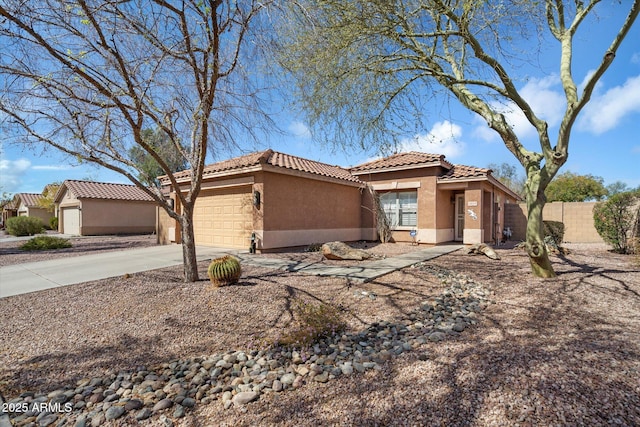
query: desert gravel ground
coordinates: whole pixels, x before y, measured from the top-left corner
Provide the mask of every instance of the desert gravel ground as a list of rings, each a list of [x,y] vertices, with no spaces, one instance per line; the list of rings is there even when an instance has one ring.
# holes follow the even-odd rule
[[[480,313],[478,325],[438,343],[429,342],[386,363],[382,370],[340,378],[325,384],[309,383],[296,390],[269,394],[243,407],[224,410],[219,402],[198,406],[184,418],[172,420],[175,426],[332,425],[430,425],[463,426],[640,425],[640,276],[638,258],[610,253],[604,245],[569,245],[570,255],[551,257],[559,277],[545,280],[532,277],[525,253],[505,246],[496,250],[503,259],[496,261],[461,250],[433,260],[428,264],[467,274],[491,291],[492,304]],[[400,320],[426,300],[438,296],[446,286],[424,268],[407,268],[365,284],[349,284],[343,279],[312,277],[246,266],[240,284],[212,290],[207,281],[182,284],[179,267],[165,269],[0,299],[0,392],[8,399],[26,390],[47,392],[85,378],[191,356],[206,355],[233,349],[251,349],[293,326],[292,306],[297,299],[320,301],[342,307],[350,329],[357,330],[376,320]],[[381,256],[412,250],[416,247],[388,244],[368,248]],[[57,254],[11,254],[0,252],[14,263],[35,260]],[[321,262],[314,253],[295,252],[276,256]],[[356,289],[376,292],[376,300],[354,297]],[[140,425],[164,425],[157,415]],[[205,277],[206,262],[199,264],[201,277]],[[107,425],[126,425],[129,421],[119,420]],[[0,241],[1,252],[11,245]],[[127,247],[127,236],[117,243]]]

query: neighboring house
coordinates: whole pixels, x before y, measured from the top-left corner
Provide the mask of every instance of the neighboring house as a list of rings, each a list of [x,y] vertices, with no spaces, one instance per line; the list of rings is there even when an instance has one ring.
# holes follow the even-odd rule
[[[17,207],[16,203],[17,199],[15,195],[13,198],[2,206],[2,227],[5,228],[7,219],[17,216]]]
[[[64,234],[79,235],[94,235],[150,233],[155,232],[156,218],[156,202],[142,190],[134,185],[106,183],[71,180],[66,180],[59,188],[54,199],[59,219],[59,231]]]
[[[38,201],[41,197],[41,194],[33,193],[18,193],[14,195],[12,203],[8,204],[3,210],[3,219],[5,220],[13,216],[24,216],[35,217],[41,219],[44,225],[49,226],[49,222],[52,217],[54,217],[54,213],[43,208],[38,205]]]
[[[442,156],[414,152],[396,155],[357,166],[350,170],[270,150],[265,150],[210,165],[204,169],[202,188],[195,205],[194,216],[195,241],[197,245],[237,248],[249,248],[253,237],[257,249],[262,251],[334,240],[350,241],[378,239],[370,195],[365,189],[370,183],[380,196],[385,211],[394,224],[393,239],[397,241],[414,241],[430,244],[459,240],[465,243],[491,242],[501,237],[504,220],[504,204],[516,202],[519,197],[491,176],[490,170],[449,164]],[[157,231],[160,243],[180,242],[177,224],[163,210],[159,210]],[[174,208],[179,212],[181,208],[166,176],[159,179],[175,202]],[[175,174],[179,183],[184,183],[184,192],[189,184],[189,170]]]

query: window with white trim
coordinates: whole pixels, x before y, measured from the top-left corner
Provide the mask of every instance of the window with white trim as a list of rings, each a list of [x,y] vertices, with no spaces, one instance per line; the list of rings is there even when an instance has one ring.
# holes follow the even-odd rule
[[[391,192],[385,193],[380,196],[380,200],[384,211],[392,227],[417,227],[417,191],[405,191],[403,192]]]

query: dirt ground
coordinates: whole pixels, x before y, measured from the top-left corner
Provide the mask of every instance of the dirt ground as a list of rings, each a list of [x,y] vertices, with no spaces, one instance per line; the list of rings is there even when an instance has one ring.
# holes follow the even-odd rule
[[[481,283],[490,293],[491,304],[479,314],[479,324],[441,342],[429,342],[386,363],[381,370],[339,378],[324,384],[309,382],[297,390],[268,394],[241,408],[224,409],[220,402],[198,405],[183,418],[172,418],[171,412],[161,415],[178,426],[226,425],[230,426],[405,425],[489,426],[520,425],[640,425],[640,276],[638,258],[610,253],[605,245],[567,245],[572,253],[550,257],[558,276],[552,280],[532,277],[525,252],[505,246],[496,249],[502,260],[496,261],[460,250],[428,262],[429,266],[462,273]],[[78,379],[194,356],[250,347],[256,337],[270,337],[292,325],[291,303],[297,299],[320,301],[343,308],[350,330],[357,331],[378,320],[404,319],[421,304],[441,294],[447,286],[425,268],[408,268],[355,287],[340,279],[315,277],[245,266],[240,284],[212,291],[206,281],[182,284],[179,267],[148,272],[0,299],[0,390],[6,399],[26,390],[45,392],[74,384]],[[13,263],[70,253],[27,255],[17,253],[13,243],[0,241],[0,259]],[[124,238],[93,243],[96,251],[150,244],[149,237],[131,240]],[[375,250],[382,256],[413,249],[378,245]],[[366,290],[377,294],[376,300],[354,298],[354,290]],[[318,255],[293,252],[277,255],[296,259]],[[129,417],[105,425],[135,425]],[[161,425],[158,414],[140,425]],[[86,246],[79,254],[93,251],[88,241]],[[207,265],[200,264],[201,278]]]

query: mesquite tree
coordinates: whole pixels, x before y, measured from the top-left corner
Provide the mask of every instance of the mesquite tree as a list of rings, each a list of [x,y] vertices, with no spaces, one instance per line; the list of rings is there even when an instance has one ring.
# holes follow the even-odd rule
[[[159,0],[37,0],[7,0],[0,3],[0,118],[4,142],[25,144],[40,152],[44,146],[55,147],[78,161],[92,162],[122,174],[145,191],[179,223],[182,238],[185,281],[197,281],[198,277],[192,217],[195,201],[200,191],[203,168],[209,151],[222,149],[233,143],[239,129],[253,129],[248,117],[261,116],[255,89],[245,72],[250,68],[241,64],[252,56],[244,54],[251,34],[250,25],[270,1],[246,0],[185,0],[178,2]],[[138,178],[146,173],[139,160],[141,152],[155,161],[168,177],[176,193],[180,210],[176,212],[157,186],[150,187]],[[171,150],[171,158],[182,158],[191,171],[189,183],[178,185],[166,151]],[[145,134],[145,129],[154,129],[165,142],[160,150]]]
[[[626,8],[628,14],[606,51],[593,53],[593,70],[580,92],[572,73],[574,36],[601,0],[504,0],[490,1],[468,0],[296,0],[288,3],[276,42],[280,63],[294,76],[298,89],[298,98],[317,133],[344,145],[356,140],[366,147],[372,144],[383,146],[397,136],[405,136],[425,114],[425,110],[434,93],[447,93],[469,110],[479,115],[500,138],[526,171],[525,193],[528,209],[526,244],[534,275],[541,277],[555,277],[544,242],[542,212],[545,202],[545,188],[567,160],[571,129],[580,112],[588,102],[596,84],[611,64],[619,47],[633,24],[640,9],[640,0],[621,2],[610,7]],[[537,47],[536,40],[544,40],[549,35],[559,43],[558,71],[566,98],[566,108],[557,134],[552,141],[547,122],[530,105],[516,86],[516,78]],[[539,150],[527,149],[505,117],[506,109],[521,113],[538,134]],[[598,29],[591,26],[580,33],[598,34]]]

